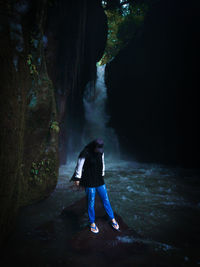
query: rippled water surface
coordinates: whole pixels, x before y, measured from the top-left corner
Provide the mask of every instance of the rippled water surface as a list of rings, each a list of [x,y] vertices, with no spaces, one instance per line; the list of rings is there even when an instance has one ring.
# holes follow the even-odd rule
[[[177,266],[200,266],[200,188],[199,175],[198,171],[173,168],[151,164],[139,164],[134,162],[122,161],[117,161],[114,163],[106,162],[106,170],[105,181],[113,210],[123,218],[124,222],[142,236],[142,242],[149,244],[153,249],[157,255],[163,256],[177,262]],[[62,211],[64,207],[68,206],[83,197],[85,194],[84,190],[77,190],[69,180],[73,173],[75,166],[75,162],[66,166],[60,167],[60,171],[59,180],[56,188],[49,198],[36,204],[26,207],[21,210],[18,222],[18,232],[26,234],[33,228],[57,217]],[[123,238],[122,242],[137,242],[128,236]]]
[[[200,239],[200,184],[198,171],[178,168],[171,168],[154,164],[139,164],[135,162],[120,161],[114,163],[106,162],[106,172],[105,181],[113,209],[118,213],[129,226],[144,237],[143,242],[150,244],[154,247],[155,251],[160,251],[160,253],[168,253],[180,259],[180,264],[193,265],[200,264],[200,247],[199,243]],[[60,170],[60,179],[57,190],[66,183],[67,187],[66,177],[70,177],[71,169],[63,167]],[[128,238],[125,242],[132,242]],[[75,195],[70,197],[74,200]]]

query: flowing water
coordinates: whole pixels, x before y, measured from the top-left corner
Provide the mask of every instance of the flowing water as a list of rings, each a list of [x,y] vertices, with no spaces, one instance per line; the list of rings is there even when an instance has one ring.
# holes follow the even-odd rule
[[[93,140],[97,138],[103,138],[105,146],[105,151],[107,155],[112,155],[112,159],[115,155],[116,160],[120,155],[120,151],[117,136],[114,129],[108,126],[108,121],[109,123],[110,117],[106,111],[107,91],[105,80],[105,72],[106,64],[101,66],[97,66],[97,77],[96,82],[90,81],[86,86],[83,100],[85,120],[85,123],[82,135],[80,138],[83,147],[87,144]],[[71,151],[68,151],[68,158],[74,158],[74,152],[72,156]],[[73,140],[73,135],[77,133],[72,132],[70,137],[69,144],[71,139]]]
[[[113,210],[122,217],[125,223],[143,237],[140,241],[150,246],[155,253],[155,257],[160,257],[169,262],[166,266],[171,266],[172,261],[177,266],[196,266],[200,265],[200,252],[199,248],[200,234],[200,190],[198,172],[193,170],[176,169],[152,164],[144,164],[120,160],[112,162],[105,157],[106,168],[105,181]],[[34,245],[28,241],[35,228],[57,218],[61,213],[64,208],[82,198],[85,194],[84,190],[78,190],[72,189],[72,185],[69,181],[73,173],[76,161],[60,168],[59,180],[56,188],[49,198],[36,204],[22,208],[18,220],[18,224],[15,235],[7,246],[12,246],[18,258],[26,252],[28,246],[29,247]],[[39,245],[39,250],[48,258],[52,256],[62,258],[64,253],[66,256],[65,247],[63,240],[64,236],[68,234],[65,230],[62,223],[58,222],[56,226],[56,241],[49,247],[44,245]],[[138,241],[127,236],[123,238],[122,242],[133,242]],[[38,253],[35,243],[33,250]]]
[[[106,172],[105,181],[112,205],[113,209],[120,215],[128,226],[144,237],[143,242],[150,244],[159,254],[171,257],[178,264],[186,266],[200,265],[200,247],[199,243],[200,239],[200,188],[199,171],[174,168],[153,164],[143,164],[135,162],[127,161],[110,162],[110,158],[106,165]],[[63,166],[60,170],[61,173],[60,180],[61,185],[69,174],[69,169]],[[133,242],[127,236],[126,242]]]
[[[83,100],[84,112],[85,122],[82,133],[71,131],[68,138],[67,151],[67,155],[68,161],[72,161],[75,155],[80,152],[83,147],[93,140],[97,138],[102,138],[104,141],[106,154],[116,159],[120,157],[120,152],[118,140],[115,130],[107,125],[110,119],[110,117],[106,111],[107,91],[105,80],[105,72],[106,64],[101,66],[97,66],[97,77],[96,82],[90,80],[86,86],[84,95]],[[77,148],[77,136],[79,136],[80,142],[80,146]],[[73,117],[72,120],[73,123]]]

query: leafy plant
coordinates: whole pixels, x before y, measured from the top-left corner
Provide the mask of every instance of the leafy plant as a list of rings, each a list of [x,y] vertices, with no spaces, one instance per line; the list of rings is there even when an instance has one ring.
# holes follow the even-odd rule
[[[27,63],[29,66],[30,70],[30,74],[34,75],[34,74],[38,75],[38,72],[36,68],[36,65],[34,65],[32,60],[33,58],[31,54],[30,53],[27,57]]]
[[[42,159],[41,161],[37,162],[32,162],[31,166],[30,173],[29,181],[33,184],[42,184],[47,174],[48,176],[51,171],[52,165],[52,160],[50,159]]]
[[[106,9],[105,11],[108,21],[108,31],[106,47],[103,56],[99,62],[99,66],[105,64],[114,58],[123,47],[127,45],[127,44],[135,35],[137,31],[142,24],[144,20],[146,13],[149,7],[143,3],[143,4],[126,5],[126,7],[117,8],[113,9]]]
[[[53,121],[51,124],[50,128],[54,130],[58,133],[60,129],[59,127],[59,123],[57,121]]]

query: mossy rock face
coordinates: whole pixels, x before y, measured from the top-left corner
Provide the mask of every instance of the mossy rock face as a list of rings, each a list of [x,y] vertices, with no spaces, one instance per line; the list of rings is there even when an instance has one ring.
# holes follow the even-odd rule
[[[26,205],[42,199],[49,196],[49,194],[53,191],[55,187],[57,182],[58,172],[58,161],[56,155],[53,151],[49,151],[42,154],[40,156],[35,162],[32,162],[29,174],[27,177],[26,184],[27,190],[24,191],[24,194],[21,195],[20,205]]]
[[[20,205],[26,205],[47,197],[53,190],[57,184],[59,163],[58,162],[58,132],[51,126],[54,125],[59,128],[57,121],[56,113],[56,108],[52,84],[45,72],[44,73],[40,77],[40,83],[38,80],[34,81],[34,87],[32,88],[37,96],[34,106],[28,104],[26,123],[26,129],[24,139],[25,144],[24,147],[24,168],[23,173],[24,177],[22,187],[26,188],[21,196]]]
[[[42,199],[50,194],[56,185],[58,174],[58,133],[50,127],[53,121],[57,121],[57,113],[54,92],[51,81],[48,77],[46,69],[44,54],[42,47],[42,42],[44,19],[44,12],[46,8],[46,1],[33,1],[27,2],[27,6],[23,5],[23,1],[14,1],[1,1],[0,50],[1,69],[0,76],[1,83],[0,114],[1,125],[0,138],[1,145],[0,162],[1,160],[0,170],[0,246],[5,239],[14,227],[17,213],[20,206],[29,204]],[[39,168],[41,161],[45,162],[45,170],[39,169],[35,174],[37,179],[31,180],[34,177],[31,171],[33,167],[32,162],[36,163]]]
[[[29,52],[26,61],[30,76],[31,83],[27,91],[27,109],[25,121],[24,144],[24,149],[23,162],[24,166],[23,171],[23,179],[21,185],[22,192],[20,199],[20,205],[26,205],[42,199],[48,196],[53,190],[57,184],[59,163],[58,162],[58,131],[55,131],[52,127],[52,122],[58,122],[54,91],[53,85],[48,76],[47,72],[42,39],[43,37],[42,19],[40,18],[38,25],[31,32],[29,39]],[[56,125],[58,129],[60,125]]]

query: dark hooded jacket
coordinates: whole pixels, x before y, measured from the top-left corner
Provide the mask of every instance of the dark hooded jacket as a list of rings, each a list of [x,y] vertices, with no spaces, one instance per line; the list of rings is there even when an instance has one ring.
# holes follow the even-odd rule
[[[99,148],[95,149],[95,142],[93,141],[84,148],[81,152],[78,158],[78,160],[75,171],[71,179],[71,180],[76,181],[80,181],[80,185],[86,187],[96,187],[100,186],[104,184],[104,171],[105,167],[104,160],[104,154],[102,148],[98,149]]]

